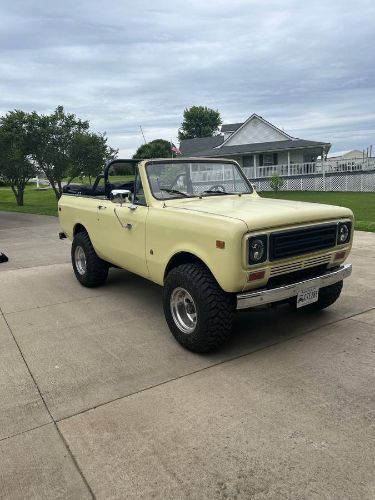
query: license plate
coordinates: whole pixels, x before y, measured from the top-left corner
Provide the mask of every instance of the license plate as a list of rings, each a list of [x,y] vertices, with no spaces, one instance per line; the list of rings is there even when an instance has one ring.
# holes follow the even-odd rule
[[[316,287],[300,291],[297,296],[297,308],[299,308],[318,301],[319,291],[319,287]]]

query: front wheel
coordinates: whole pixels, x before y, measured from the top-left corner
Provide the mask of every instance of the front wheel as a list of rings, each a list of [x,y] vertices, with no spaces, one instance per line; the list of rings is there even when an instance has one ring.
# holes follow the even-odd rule
[[[194,352],[207,352],[215,349],[225,342],[231,334],[234,314],[234,302],[232,296],[222,290],[208,269],[203,264],[182,264],[174,269],[167,276],[164,288],[163,299],[164,313],[169,327],[176,340],[186,348]]]
[[[106,280],[108,275],[109,265],[104,261],[98,257],[86,232],[81,232],[76,234],[73,240],[71,252],[72,266],[77,279],[84,287],[95,287],[103,284]]]

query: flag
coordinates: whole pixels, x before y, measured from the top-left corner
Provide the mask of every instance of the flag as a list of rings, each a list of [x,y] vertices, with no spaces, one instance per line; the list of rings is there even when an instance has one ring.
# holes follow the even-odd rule
[[[177,155],[181,155],[181,152],[177,146],[175,146],[171,141],[170,145],[171,143],[171,151]]]

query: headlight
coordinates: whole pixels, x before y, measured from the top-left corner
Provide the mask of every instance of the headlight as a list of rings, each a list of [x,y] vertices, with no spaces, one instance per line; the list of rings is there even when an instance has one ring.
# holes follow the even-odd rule
[[[255,264],[263,262],[267,259],[267,235],[261,235],[259,236],[251,237],[248,242],[249,247],[248,245],[249,264]]]
[[[339,223],[338,227],[337,242],[339,245],[347,243],[350,239],[351,229],[351,222],[346,222],[344,223]]]

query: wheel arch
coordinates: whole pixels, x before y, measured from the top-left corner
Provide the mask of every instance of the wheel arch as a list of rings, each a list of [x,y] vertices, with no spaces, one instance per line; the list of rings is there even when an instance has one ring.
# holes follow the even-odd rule
[[[73,237],[77,234],[82,232],[86,232],[88,235],[88,232],[86,228],[83,224],[79,223],[76,223],[73,228]]]
[[[164,272],[163,282],[165,282],[167,276],[171,270],[180,265],[188,263],[199,263],[205,266],[210,272],[214,276],[211,270],[207,264],[199,257],[191,252],[185,251],[180,251],[172,256],[168,262]]]

